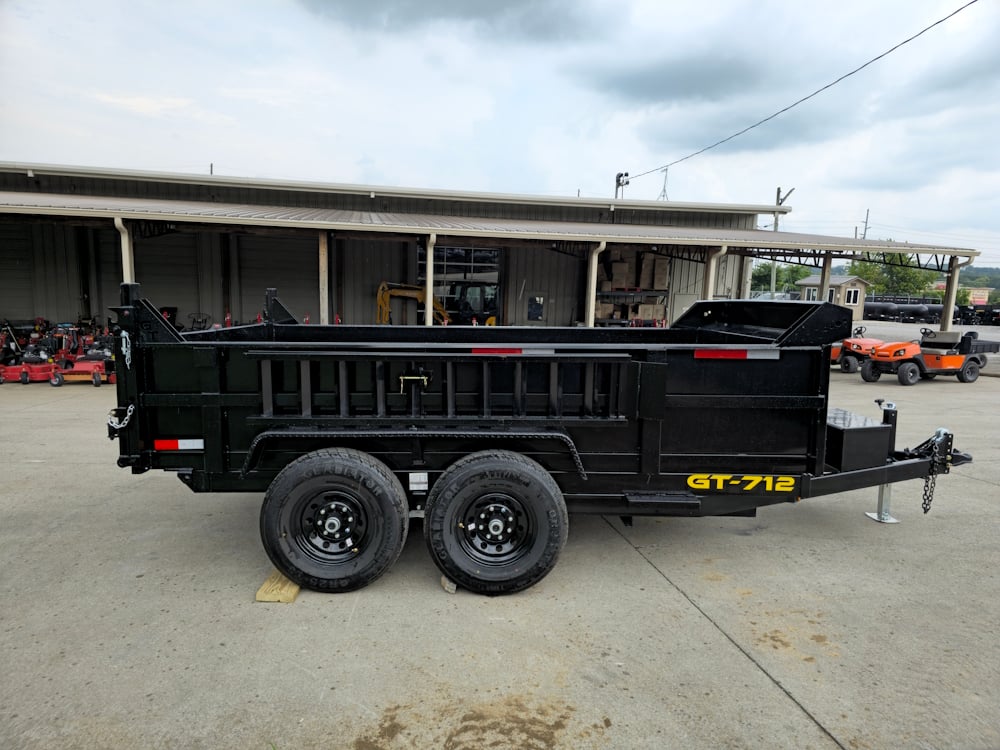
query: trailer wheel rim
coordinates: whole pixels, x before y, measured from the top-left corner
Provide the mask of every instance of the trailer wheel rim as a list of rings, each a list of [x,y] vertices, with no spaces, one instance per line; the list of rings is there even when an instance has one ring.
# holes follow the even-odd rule
[[[292,530],[297,546],[303,554],[317,562],[325,564],[342,563],[356,558],[371,542],[373,531],[370,521],[370,510],[360,498],[344,492],[335,491],[322,493],[301,504],[296,520],[298,528]]]
[[[460,529],[458,536],[463,550],[472,559],[483,565],[506,565],[524,556],[532,547],[536,534],[536,527],[532,515],[520,500],[506,493],[488,493],[472,499],[459,509]]]

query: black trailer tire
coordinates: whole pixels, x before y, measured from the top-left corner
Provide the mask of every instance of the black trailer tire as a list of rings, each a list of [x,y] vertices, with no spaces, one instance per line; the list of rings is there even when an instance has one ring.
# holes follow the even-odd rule
[[[29,376],[27,372],[22,370],[19,375],[19,380],[21,384],[28,384],[30,380]]]
[[[102,383],[102,379],[100,373],[95,371],[92,375],[92,382],[95,387],[100,387]]]
[[[841,359],[840,365],[843,372],[851,374],[858,372],[860,365],[858,358],[851,355],[844,355]]]
[[[349,449],[325,449],[306,454],[286,466],[274,479],[266,492],[260,514],[260,534],[266,553],[280,572],[300,586],[322,592],[348,592],[364,587],[383,575],[397,559],[405,543],[408,527],[408,505],[403,487],[388,467],[368,454]]]
[[[871,360],[867,360],[860,366],[860,374],[862,379],[866,382],[876,382],[880,379],[882,372],[876,368]]]
[[[920,368],[916,363],[910,362],[905,362],[900,364],[897,370],[897,377],[901,385],[910,386],[916,384],[920,379]]]
[[[60,372],[54,372],[49,381],[50,385],[54,387],[61,387],[64,382],[64,375]]]
[[[568,536],[568,517],[565,502],[559,487],[549,473],[535,461],[514,452],[495,450],[470,454],[451,465],[435,483],[428,497],[424,523],[425,540],[434,562],[446,577],[467,590],[491,596],[515,593],[527,589],[545,577],[554,567]]]
[[[957,374],[957,378],[960,382],[967,383],[975,382],[979,378],[980,369],[979,364],[972,360],[968,360]]]

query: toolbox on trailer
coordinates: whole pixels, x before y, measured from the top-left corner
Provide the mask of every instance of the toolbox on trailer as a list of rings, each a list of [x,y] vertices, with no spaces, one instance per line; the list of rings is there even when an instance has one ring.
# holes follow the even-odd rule
[[[410,517],[421,517],[428,550],[445,575],[466,588],[488,594],[516,592],[537,582],[552,568],[567,537],[567,512],[631,516],[753,515],[758,507],[942,473],[971,458],[953,449],[951,433],[943,429],[912,451],[894,448],[896,409],[889,404],[880,423],[828,408],[830,344],[851,334],[851,314],[844,308],[821,302],[719,300],[697,302],[669,328],[420,327],[301,325],[269,289],[262,323],[180,333],[140,293],[139,285],[124,283],[115,330],[118,404],[109,417],[109,436],[119,440],[119,465],[138,473],[153,469],[172,471],[195,492],[264,491],[260,522],[263,547],[280,571],[300,585],[329,592],[360,588],[384,573],[402,550]]]

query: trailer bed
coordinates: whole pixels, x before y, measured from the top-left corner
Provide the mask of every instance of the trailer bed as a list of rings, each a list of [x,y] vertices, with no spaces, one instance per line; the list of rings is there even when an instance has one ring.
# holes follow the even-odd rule
[[[895,412],[881,422],[863,421],[829,408],[829,345],[851,333],[851,315],[845,308],[818,302],[698,301],[672,328],[403,327],[301,325],[269,289],[261,324],[180,333],[132,285],[123,285],[117,336],[118,406],[109,419],[109,434],[120,441],[119,464],[137,473],[153,469],[173,471],[195,492],[273,492],[287,474],[340,463],[390,489],[404,517],[431,515],[470,465],[476,477],[528,475],[541,496],[558,496],[557,516],[567,511],[621,515],[751,515],[761,506],[922,475],[948,464],[929,455],[894,455]],[[264,546],[291,571],[301,573],[268,535],[262,512]],[[530,500],[494,504],[532,516]],[[329,528],[338,534],[352,515],[345,510]],[[322,577],[301,574],[303,584],[326,589]],[[505,583],[474,578],[488,594]],[[487,554],[478,567],[504,568]],[[950,434],[936,451],[951,455]],[[497,498],[518,496],[517,488],[506,487]],[[494,527],[505,526],[508,517],[497,511]],[[490,550],[494,536],[474,542]],[[451,527],[438,530],[443,538],[456,532]],[[307,540],[297,552],[313,551]]]

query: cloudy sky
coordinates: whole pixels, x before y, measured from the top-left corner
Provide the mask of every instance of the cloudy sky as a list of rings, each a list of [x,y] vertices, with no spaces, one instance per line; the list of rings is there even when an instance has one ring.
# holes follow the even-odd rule
[[[979,266],[1000,266],[1000,2],[930,0],[504,0],[0,0],[0,160],[196,173],[330,182],[566,196],[614,197],[616,172],[632,174],[625,198],[670,200],[771,204],[780,185],[793,209],[780,228],[844,236],[862,233],[868,211],[868,236],[980,249]],[[861,71],[740,137],[670,167],[666,176],[660,168],[738,132],[825,86],[956,11],[955,15]]]

